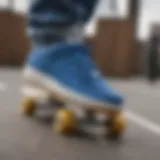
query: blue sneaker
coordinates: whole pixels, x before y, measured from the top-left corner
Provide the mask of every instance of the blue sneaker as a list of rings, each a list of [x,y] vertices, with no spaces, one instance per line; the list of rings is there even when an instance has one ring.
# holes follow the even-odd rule
[[[121,109],[123,102],[123,98],[110,87],[103,78],[99,72],[96,66],[92,60],[89,54],[91,52],[86,46],[82,44],[78,44],[56,43],[58,44],[51,45],[45,48],[37,48],[32,50],[30,55],[29,55],[27,64],[25,70],[24,74],[26,79],[44,88],[51,93],[59,100],[75,102],[76,103],[94,107],[107,107],[113,109]]]

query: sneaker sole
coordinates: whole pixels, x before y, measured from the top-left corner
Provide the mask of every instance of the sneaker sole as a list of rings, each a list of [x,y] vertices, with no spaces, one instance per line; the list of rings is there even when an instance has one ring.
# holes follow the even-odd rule
[[[45,75],[32,68],[28,67],[26,67],[23,74],[24,78],[24,84],[22,88],[22,94],[24,94],[26,96],[31,96],[37,99],[45,99],[52,98],[61,102],[65,102],[67,104],[75,104],[76,106],[80,106],[86,108],[90,108],[98,112],[119,111],[123,108],[111,104],[107,104],[99,101],[95,101],[95,100],[74,91],[61,84],[56,80],[52,78],[52,79]]]

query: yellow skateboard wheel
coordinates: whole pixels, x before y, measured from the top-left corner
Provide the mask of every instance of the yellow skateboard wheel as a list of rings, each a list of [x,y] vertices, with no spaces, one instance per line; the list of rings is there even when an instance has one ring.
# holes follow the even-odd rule
[[[77,122],[75,114],[70,110],[65,109],[62,109],[58,110],[55,118],[54,127],[56,133],[62,134],[66,134],[74,132],[76,128],[77,124]]]
[[[112,119],[108,121],[110,121],[110,125],[108,127],[107,135],[111,137],[117,137],[117,138],[121,136],[124,132],[127,127],[127,121],[125,117],[122,113],[117,113],[114,117],[110,118]]]
[[[27,98],[24,98],[22,106],[22,114],[28,116],[33,116],[35,114],[36,106],[36,102],[31,98],[25,97]]]

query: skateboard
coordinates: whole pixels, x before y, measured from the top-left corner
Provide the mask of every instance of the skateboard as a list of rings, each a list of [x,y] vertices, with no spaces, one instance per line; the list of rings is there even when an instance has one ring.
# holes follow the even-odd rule
[[[107,108],[98,107],[86,106],[80,105],[80,104],[67,101],[63,101],[54,96],[46,90],[41,88],[36,87],[25,86],[22,90],[22,94],[24,95],[22,105],[22,113],[24,116],[31,117],[35,115],[37,108],[37,104],[40,102],[44,102],[42,103],[48,102],[52,104],[56,109],[55,114],[53,118],[54,119],[53,126],[55,132],[59,134],[69,134],[74,132],[78,130],[78,122],[77,117],[74,111],[74,109],[78,107],[84,110],[86,114],[86,117],[94,117],[96,114],[100,114],[105,116],[105,121],[104,125],[105,129],[105,135],[108,137],[118,138],[122,136],[127,126],[127,122],[122,110],[123,109],[119,110]]]

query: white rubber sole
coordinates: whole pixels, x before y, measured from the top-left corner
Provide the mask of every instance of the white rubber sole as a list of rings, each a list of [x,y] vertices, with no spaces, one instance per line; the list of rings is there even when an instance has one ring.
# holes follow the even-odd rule
[[[29,96],[34,98],[43,99],[43,98],[46,99],[50,97],[54,97],[52,98],[66,103],[77,104],[84,107],[90,107],[95,109],[110,110],[114,110],[116,111],[121,109],[121,107],[113,106],[115,105],[108,104],[98,101],[97,101],[86,96],[73,91],[74,90],[72,90],[61,84],[55,79],[52,78],[52,79],[44,75],[32,68],[28,67],[26,67],[23,74],[25,82],[23,87],[22,88],[22,92],[25,96]],[[36,86],[37,84],[37,88]]]

